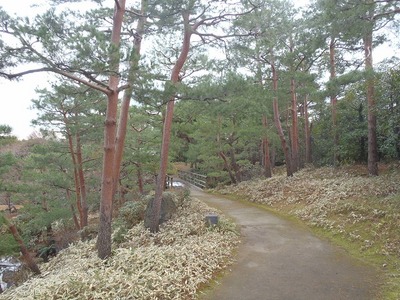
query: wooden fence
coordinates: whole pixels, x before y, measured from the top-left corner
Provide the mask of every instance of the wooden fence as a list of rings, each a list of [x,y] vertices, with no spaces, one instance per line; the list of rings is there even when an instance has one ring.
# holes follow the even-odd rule
[[[194,185],[200,188],[206,188],[207,186],[207,177],[208,176],[197,173],[186,171],[178,171],[178,175],[181,179]]]

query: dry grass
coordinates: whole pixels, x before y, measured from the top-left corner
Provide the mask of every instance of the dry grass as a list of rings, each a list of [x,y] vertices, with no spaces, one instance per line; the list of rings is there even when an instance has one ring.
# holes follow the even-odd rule
[[[114,248],[112,257],[104,261],[98,258],[95,249],[95,241],[80,242],[64,250],[47,264],[41,265],[42,275],[38,277],[33,277],[23,285],[9,290],[0,295],[0,299],[128,299],[195,299],[198,288],[204,283],[209,281],[215,273],[224,268],[231,263],[232,253],[238,242],[238,234],[230,230],[231,226],[227,225],[211,228],[205,227],[204,216],[209,208],[195,199],[180,209],[175,219],[165,224],[157,234],[152,234],[144,228],[142,222],[129,230],[123,243]],[[229,224],[228,219],[220,224]]]
[[[276,175],[272,178],[243,183],[219,190],[220,193],[240,195],[253,202],[267,205],[275,210],[298,218],[315,228],[358,256],[372,263],[386,274],[387,283],[384,288],[386,295],[384,299],[400,299],[400,166],[384,167],[379,177],[370,177],[365,174],[365,167],[358,166],[335,168],[304,169],[289,178],[282,174]]]

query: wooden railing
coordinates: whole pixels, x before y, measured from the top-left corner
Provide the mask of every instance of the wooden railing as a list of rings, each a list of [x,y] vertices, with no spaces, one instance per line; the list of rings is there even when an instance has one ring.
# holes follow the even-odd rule
[[[208,176],[197,173],[186,171],[178,171],[178,175],[181,179],[194,185],[201,188],[206,188],[207,186],[207,177]]]

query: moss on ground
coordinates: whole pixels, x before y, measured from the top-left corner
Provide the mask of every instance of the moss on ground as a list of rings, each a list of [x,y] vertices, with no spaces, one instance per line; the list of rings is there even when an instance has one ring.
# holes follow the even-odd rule
[[[333,168],[305,169],[288,178],[283,174],[274,176],[268,179],[261,179],[212,191],[234,200],[241,201],[249,201],[255,205],[287,219],[311,228],[318,236],[326,238],[348,251],[352,256],[370,264],[382,273],[383,282],[379,298],[391,300],[400,299],[400,186],[400,168],[382,168],[380,177],[367,177],[362,166],[357,167],[353,166],[348,168]]]

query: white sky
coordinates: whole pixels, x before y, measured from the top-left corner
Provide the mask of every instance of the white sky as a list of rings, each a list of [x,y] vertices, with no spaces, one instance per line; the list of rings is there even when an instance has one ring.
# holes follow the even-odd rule
[[[31,106],[31,99],[35,97],[34,89],[43,78],[43,74],[41,75],[30,75],[20,81],[15,81],[11,82],[0,77],[0,89],[2,92],[0,98],[1,103],[0,118],[0,124],[10,125],[13,129],[13,134],[20,138],[26,138],[35,130],[30,127],[30,121],[36,117],[36,113],[28,108]],[[33,3],[40,5],[46,2],[43,0],[37,0],[33,1],[29,0],[18,1],[14,0],[0,0],[0,6],[10,14],[16,14],[21,15],[21,12],[29,12],[33,14],[38,10],[29,6]]]
[[[37,98],[34,91],[36,87],[43,88],[46,86],[46,82],[51,76],[39,73],[26,76],[22,80],[11,82],[0,77],[0,88],[2,92],[0,99],[1,103],[0,118],[0,124],[10,125],[13,129],[13,134],[20,139],[25,139],[36,130],[31,126],[31,120],[36,119],[36,111],[30,109],[32,99]],[[23,16],[28,15],[34,15],[46,6],[46,0],[0,0],[0,6],[10,14],[17,14]],[[379,56],[374,52],[375,61],[379,61],[385,55],[391,56],[395,53],[387,48],[381,51]],[[297,7],[304,5],[309,2],[307,0],[292,0]],[[37,7],[31,7],[34,3]]]

